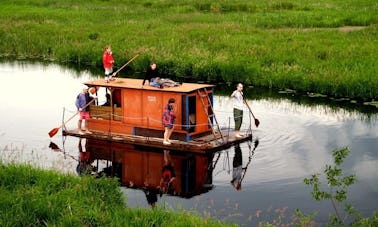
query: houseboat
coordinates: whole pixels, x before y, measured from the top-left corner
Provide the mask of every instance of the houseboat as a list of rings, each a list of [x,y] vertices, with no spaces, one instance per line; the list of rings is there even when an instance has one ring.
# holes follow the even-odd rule
[[[90,119],[87,120],[87,128],[93,133],[81,135],[77,129],[70,130],[63,126],[63,135],[73,136],[83,138],[95,139],[118,142],[129,144],[155,148],[159,148],[180,151],[206,153],[222,150],[252,138],[251,130],[242,137],[234,137],[234,134],[230,127],[225,128],[221,128],[213,109],[213,94],[215,86],[210,84],[184,83],[178,85],[159,88],[154,86],[146,85],[142,86],[143,80],[139,79],[125,78],[116,78],[115,80],[107,82],[102,79],[93,80],[83,83],[90,88],[94,87],[97,91],[104,90],[110,99],[108,106],[103,106],[99,104],[90,105]],[[164,128],[162,124],[162,116],[164,109],[170,98],[176,99],[176,117],[173,133],[171,137],[171,144],[167,145],[163,145],[163,138]]]

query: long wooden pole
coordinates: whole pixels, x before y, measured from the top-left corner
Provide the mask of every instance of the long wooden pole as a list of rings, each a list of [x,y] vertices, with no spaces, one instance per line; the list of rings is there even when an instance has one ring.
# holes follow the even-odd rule
[[[116,76],[116,74],[117,74],[125,67],[129,64],[141,54],[142,53],[139,53],[137,54],[127,62],[120,68],[115,72],[111,75]]]

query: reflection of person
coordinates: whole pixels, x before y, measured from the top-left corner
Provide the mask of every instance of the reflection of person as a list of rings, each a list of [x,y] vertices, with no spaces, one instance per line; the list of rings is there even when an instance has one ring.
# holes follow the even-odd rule
[[[107,82],[110,80],[112,80],[112,76],[113,70],[114,59],[112,55],[111,46],[107,45],[106,44],[102,59],[103,63],[103,65],[105,72],[105,82]]]
[[[85,145],[82,144],[82,137],[81,139],[80,137],[78,146],[79,154],[79,162],[76,168],[77,173],[80,175],[91,174],[94,170],[90,162],[90,152],[84,149]]]
[[[162,123],[165,129],[164,134],[163,144],[166,145],[172,144],[171,143],[169,139],[173,131],[175,119],[176,118],[175,113],[175,108],[174,106],[175,100],[174,98],[170,98],[164,110],[162,119]]]
[[[238,83],[237,88],[231,95],[231,96],[233,99],[233,112],[235,124],[235,137],[242,137],[241,133],[240,135],[240,130],[243,118],[243,94],[242,89],[243,91],[243,85],[240,83]]]
[[[154,208],[156,207],[156,203],[158,199],[157,196],[158,193],[160,192],[159,187],[155,188],[150,188],[147,182],[144,182],[144,187],[142,189],[145,194],[148,204],[153,208]]]
[[[82,92],[77,96],[75,104],[77,108],[80,113],[80,117],[78,121],[78,133],[82,135],[85,133],[91,134],[91,132],[87,129],[86,124],[86,120],[89,119],[89,106],[87,106],[88,103],[92,101],[92,99],[89,95],[88,90],[87,88],[83,88]],[[82,130],[82,124],[84,120],[84,130]]]
[[[157,66],[156,63],[151,63],[147,69],[142,85],[142,86],[144,85],[146,80],[149,82],[151,82],[152,79],[157,77],[158,75],[157,68],[156,70]]]
[[[172,188],[172,182],[175,180],[176,176],[174,169],[174,167],[170,157],[169,152],[168,150],[164,150],[164,163],[165,163],[162,169],[162,177],[160,183],[160,190],[164,193],[165,193],[169,192]]]
[[[243,169],[242,164],[242,153],[239,144],[235,145],[235,152],[233,160],[233,167],[231,184],[236,190],[240,191],[241,189],[241,185]]]

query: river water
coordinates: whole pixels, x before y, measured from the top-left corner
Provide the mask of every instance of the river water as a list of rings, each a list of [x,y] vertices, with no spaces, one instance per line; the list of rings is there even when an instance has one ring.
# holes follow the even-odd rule
[[[327,201],[320,202],[313,200],[310,194],[311,188],[303,184],[303,179],[317,172],[321,172],[326,164],[332,164],[331,150],[347,146],[352,150],[343,165],[343,171],[348,174],[356,174],[358,181],[349,188],[348,201],[364,215],[370,215],[378,210],[378,109],[364,113],[349,107],[337,106],[307,102],[303,105],[284,96],[273,97],[250,97],[249,103],[261,124],[258,128],[253,125],[253,141],[260,141],[251,155],[250,149],[251,143],[241,143],[242,165],[246,169],[240,191],[230,185],[232,175],[235,152],[234,148],[222,151],[212,173],[212,182],[214,186],[211,190],[190,198],[184,198],[168,195],[164,195],[158,199],[158,205],[177,210],[183,209],[197,212],[204,216],[246,225],[254,225],[260,221],[281,219],[282,223],[290,223],[295,209],[300,209],[307,214],[317,210],[316,221],[323,224],[327,221],[329,213],[333,212],[331,203]],[[29,163],[42,168],[51,168],[75,174],[79,155],[77,138],[63,137],[59,133],[50,139],[47,133],[62,123],[63,107],[66,119],[75,112],[74,101],[82,87],[82,82],[90,80],[93,76],[89,72],[72,70],[51,64],[47,65],[16,62],[17,63],[0,63],[0,79],[2,86],[0,90],[0,157],[3,162]],[[227,128],[232,109],[231,100],[226,96],[217,94],[214,99],[215,111],[222,126]],[[141,190],[121,187],[126,196],[128,206],[149,208],[145,195]],[[245,109],[242,130],[247,130],[250,119]],[[48,145],[53,142],[65,152],[51,150]],[[75,119],[66,124],[68,128],[74,128],[77,123]],[[253,94],[253,89],[248,93]]]

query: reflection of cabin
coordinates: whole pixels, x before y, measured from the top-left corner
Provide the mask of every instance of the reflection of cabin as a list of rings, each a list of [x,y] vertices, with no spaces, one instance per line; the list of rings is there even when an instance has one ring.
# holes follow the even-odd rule
[[[132,145],[117,143],[110,143],[105,141],[93,140],[88,139],[86,145],[86,152],[89,163],[96,165],[97,160],[104,160],[109,161],[107,169],[107,174],[119,176],[122,184],[129,187],[140,188],[144,187],[146,181],[151,188],[155,188],[159,185],[162,175],[162,170],[164,163],[164,156],[162,150],[155,151],[141,150],[135,149]],[[174,153],[170,152],[170,157],[175,169],[176,179],[173,185],[174,190],[177,195],[184,197],[189,197],[200,194],[207,191],[212,188],[212,168],[208,168],[212,163],[212,159],[213,155],[196,154],[184,155],[181,153]]]
[[[184,83],[176,87],[157,88],[152,86],[146,85],[142,87],[142,80],[138,79],[122,78],[115,79],[117,80],[106,83],[102,78],[84,83],[90,87],[96,87],[98,91],[104,88],[110,95],[110,106],[90,105],[90,114],[91,118],[86,122],[89,129],[93,134],[80,135],[76,130],[65,130],[63,134],[81,137],[109,140],[142,145],[153,147],[164,147],[162,141],[164,130],[161,119],[164,109],[170,98],[176,99],[176,118],[174,131],[171,137],[173,141],[169,148],[173,150],[198,151],[220,150],[241,142],[251,138],[251,133],[241,138],[237,138],[233,137],[233,133],[229,134],[221,130],[213,110],[213,95],[214,85],[190,83]]]

